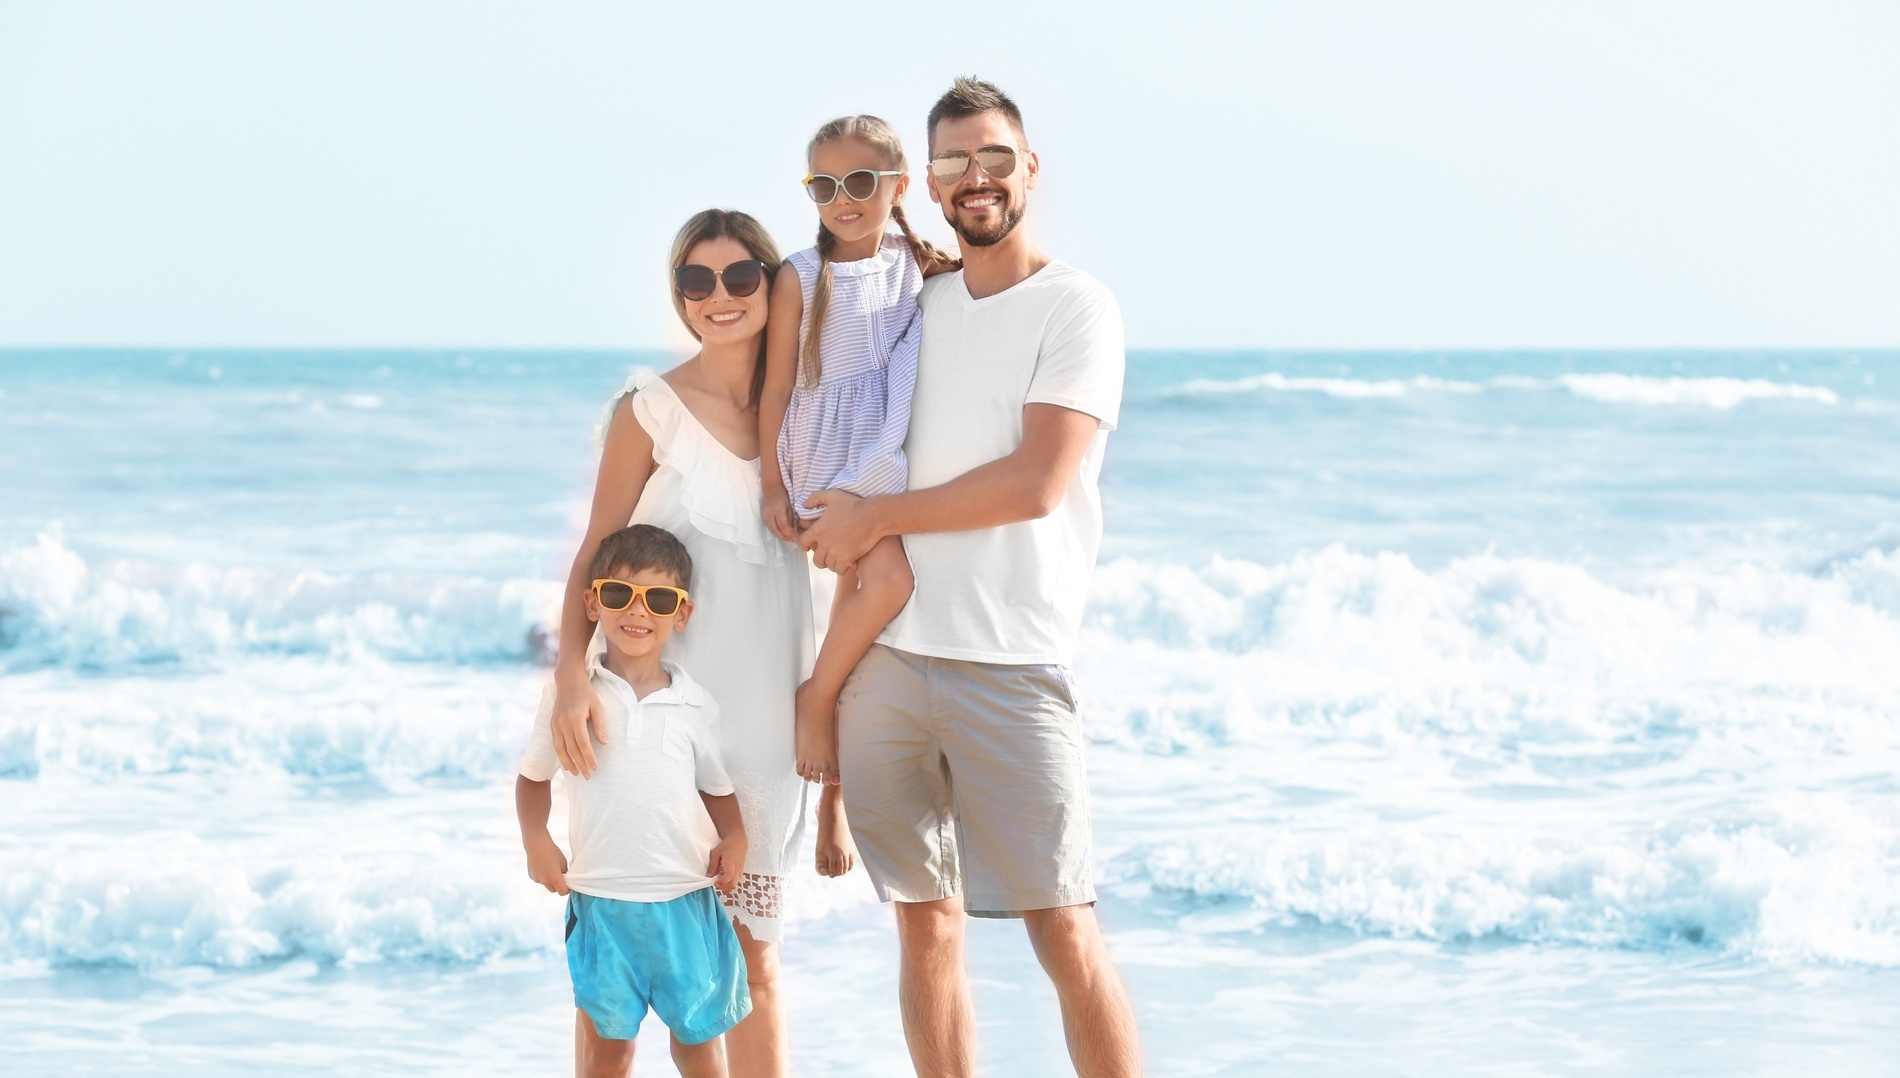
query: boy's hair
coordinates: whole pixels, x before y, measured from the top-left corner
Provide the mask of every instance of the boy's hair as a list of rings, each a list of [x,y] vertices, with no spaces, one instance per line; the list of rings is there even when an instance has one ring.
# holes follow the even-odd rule
[[[961,118],[993,111],[1003,113],[1027,150],[1027,139],[1021,112],[1015,102],[994,84],[972,77],[958,77],[949,89],[933,105],[927,114],[927,143],[934,154],[936,128],[940,120]]]
[[[605,577],[615,569],[623,567],[632,572],[649,569],[670,573],[683,589],[691,588],[692,565],[690,556],[682,542],[670,532],[652,525],[640,524],[630,526],[611,534],[602,540],[591,564],[591,577],[597,579]]]
[[[834,119],[821,127],[808,144],[807,155],[809,166],[811,156],[821,146],[834,141],[849,139],[865,144],[879,154],[886,169],[908,173],[908,164],[898,135],[888,122],[867,113]],[[838,241],[821,222],[815,245],[820,257],[805,335],[801,345],[800,376],[805,386],[817,386],[821,377],[820,338],[833,291],[831,261]],[[917,236],[908,223],[901,203],[893,202],[891,214],[920,268],[928,270],[933,263],[953,264],[957,260],[946,251]]]

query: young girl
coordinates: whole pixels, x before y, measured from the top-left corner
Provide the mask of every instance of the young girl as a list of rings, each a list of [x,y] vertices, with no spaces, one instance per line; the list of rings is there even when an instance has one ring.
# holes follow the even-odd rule
[[[953,256],[914,236],[900,207],[908,184],[907,161],[896,133],[884,120],[861,114],[835,120],[821,127],[809,145],[806,188],[821,217],[816,246],[793,254],[780,272],[767,333],[767,378],[760,409],[764,514],[776,535],[795,542],[800,524],[823,512],[805,503],[810,495],[833,488],[866,497],[904,491],[908,483],[903,450],[916,371],[920,326],[917,299],[924,276],[958,268]],[[796,770],[808,781],[838,784],[836,706],[842,683],[909,598],[914,583],[900,539],[889,536],[840,577],[827,633],[811,677],[796,692]],[[820,814],[819,871],[826,872],[828,851],[843,844],[841,809]],[[901,234],[886,231],[893,220]]]

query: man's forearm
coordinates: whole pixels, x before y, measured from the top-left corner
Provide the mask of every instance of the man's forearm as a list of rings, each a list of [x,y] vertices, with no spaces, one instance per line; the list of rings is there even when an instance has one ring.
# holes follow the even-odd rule
[[[938,486],[870,498],[865,505],[878,537],[935,532],[981,530],[1046,516],[1060,499],[1060,488],[1050,497],[1048,478],[1031,471],[1012,456],[987,463]]]

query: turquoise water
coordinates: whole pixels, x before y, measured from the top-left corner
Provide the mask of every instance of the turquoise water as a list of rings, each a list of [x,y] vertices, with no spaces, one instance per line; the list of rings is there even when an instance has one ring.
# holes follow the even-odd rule
[[[1090,728],[1103,920],[1135,993],[1155,1074],[1618,1073],[1882,1073],[1900,1053],[1900,353],[1136,354],[1104,478],[1109,530],[1077,669]],[[559,1068],[569,1034],[555,903],[521,878],[508,791],[563,567],[584,517],[599,405],[642,357],[614,354],[0,351],[0,1030],[25,1073],[540,1072]],[[801,1074],[900,1074],[888,928],[863,881],[806,879],[787,952]],[[973,924],[973,956],[990,1074],[1059,1073],[1054,1006],[1014,926]]]

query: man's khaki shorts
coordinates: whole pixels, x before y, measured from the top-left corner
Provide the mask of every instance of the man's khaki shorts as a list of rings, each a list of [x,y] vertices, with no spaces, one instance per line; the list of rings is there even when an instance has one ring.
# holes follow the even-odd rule
[[[846,682],[839,703],[840,765],[851,830],[881,901],[929,901],[962,894],[967,913],[1005,917],[1023,911],[1094,902],[1083,738],[1067,670],[1055,665],[1002,665],[927,657],[876,644]]]

